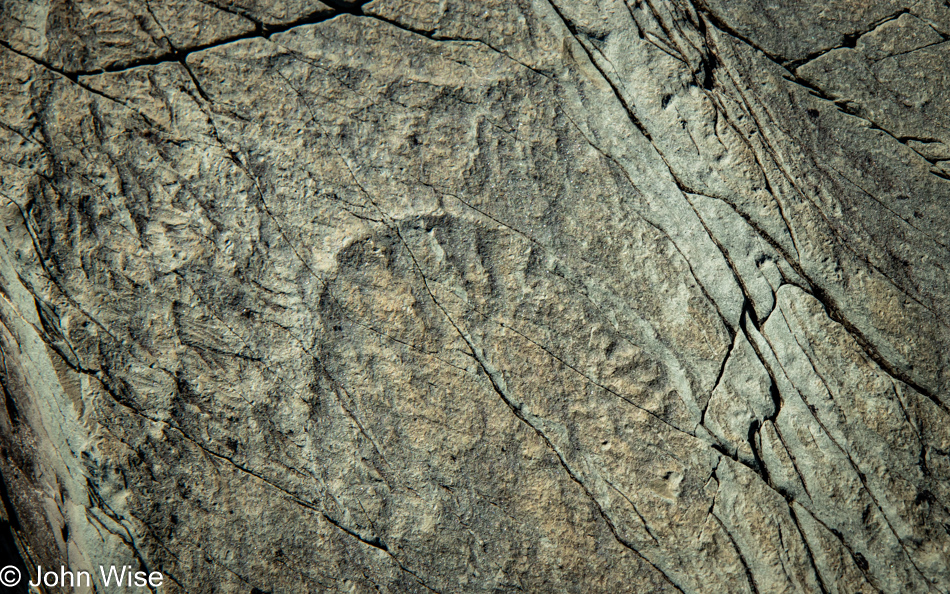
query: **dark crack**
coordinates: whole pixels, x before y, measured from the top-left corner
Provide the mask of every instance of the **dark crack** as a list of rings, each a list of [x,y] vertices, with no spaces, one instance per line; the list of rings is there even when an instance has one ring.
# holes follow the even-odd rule
[[[841,43],[835,46],[813,52],[801,58],[793,60],[786,60],[783,65],[789,70],[793,71],[807,63],[819,58],[828,53],[839,49],[850,48],[855,48],[859,40],[864,36],[875,31],[881,26],[896,19],[905,14],[911,13],[909,9],[903,8],[871,24],[868,28],[850,33],[844,35]]]
[[[731,533],[726,525],[718,515],[712,510],[710,514],[719,524],[723,532],[727,537],[730,543],[735,551],[744,571],[749,586],[753,594],[759,594],[759,590],[755,580],[753,572],[742,551],[739,545]]]

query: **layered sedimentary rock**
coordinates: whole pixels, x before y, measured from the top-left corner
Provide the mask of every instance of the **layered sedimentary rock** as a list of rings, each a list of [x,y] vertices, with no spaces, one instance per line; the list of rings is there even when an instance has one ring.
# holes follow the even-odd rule
[[[0,409],[5,550],[32,580],[37,566],[80,570],[118,564],[163,573],[166,592],[950,592],[950,161],[950,7],[935,1],[761,3],[756,0],[373,1],[367,4],[193,0],[4,3],[0,30],[0,339],[4,404]]]

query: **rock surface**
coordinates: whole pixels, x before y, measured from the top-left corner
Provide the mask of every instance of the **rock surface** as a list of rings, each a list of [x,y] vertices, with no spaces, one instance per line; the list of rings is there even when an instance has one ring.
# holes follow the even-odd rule
[[[950,7],[938,1],[590,0],[466,1],[376,0],[364,5],[310,0],[18,0],[3,4],[0,27],[0,340],[4,402],[0,418],[4,553],[24,569],[122,564],[165,574],[164,592],[751,592],[950,592]]]

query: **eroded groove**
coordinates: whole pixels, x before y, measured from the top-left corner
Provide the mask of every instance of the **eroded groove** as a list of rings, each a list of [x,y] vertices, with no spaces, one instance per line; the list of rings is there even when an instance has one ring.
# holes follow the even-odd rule
[[[894,527],[892,521],[887,514],[868,484],[866,476],[852,456],[850,451],[844,447],[828,428],[811,406],[808,406],[804,396],[800,396],[810,414],[825,435],[844,456],[852,470],[858,478],[864,490],[868,495],[904,554],[914,569],[925,583],[929,583],[929,579],[925,576],[918,566],[903,540]],[[775,358],[785,376],[794,387],[794,383],[779,359]],[[809,360],[812,368],[827,390],[829,390],[822,377],[817,372],[813,363]],[[763,334],[763,338],[771,345],[769,338]],[[794,336],[794,332],[788,327],[790,333]],[[833,395],[829,392],[829,396],[833,399]]]
[[[821,594],[828,594],[829,591],[820,572],[813,552],[810,544],[802,528],[793,504],[789,504],[788,507],[790,517],[797,531],[812,570],[816,578]]]
[[[739,560],[743,568],[750,589],[753,594],[759,594],[759,590],[756,583],[753,572],[737,542],[720,517],[713,511],[709,513],[718,523],[734,549]]]

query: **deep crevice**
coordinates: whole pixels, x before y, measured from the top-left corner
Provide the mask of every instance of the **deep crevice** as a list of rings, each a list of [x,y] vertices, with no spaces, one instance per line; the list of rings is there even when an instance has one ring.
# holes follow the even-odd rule
[[[850,33],[843,36],[841,43],[833,47],[812,52],[801,58],[787,61],[783,64],[788,70],[793,71],[801,66],[837,49],[855,48],[859,40],[864,36],[874,31],[881,26],[896,19],[905,14],[911,13],[909,9],[903,8],[871,24],[867,29]]]
[[[246,15],[241,15],[255,24],[255,29],[245,33],[230,36],[211,42],[183,48],[174,48],[170,51],[161,54],[113,64],[100,68],[88,70],[70,70],[59,68],[48,62],[15,49],[6,42],[0,39],[0,46],[31,60],[42,66],[75,82],[79,77],[121,72],[145,66],[153,66],[166,63],[180,63],[187,69],[186,61],[190,54],[249,39],[261,38],[268,39],[273,35],[306,25],[318,24],[344,14],[363,16],[362,8],[369,0],[352,3],[343,2],[336,0],[328,0],[325,4],[331,7],[334,11],[319,10],[289,22],[271,24],[257,21]]]

